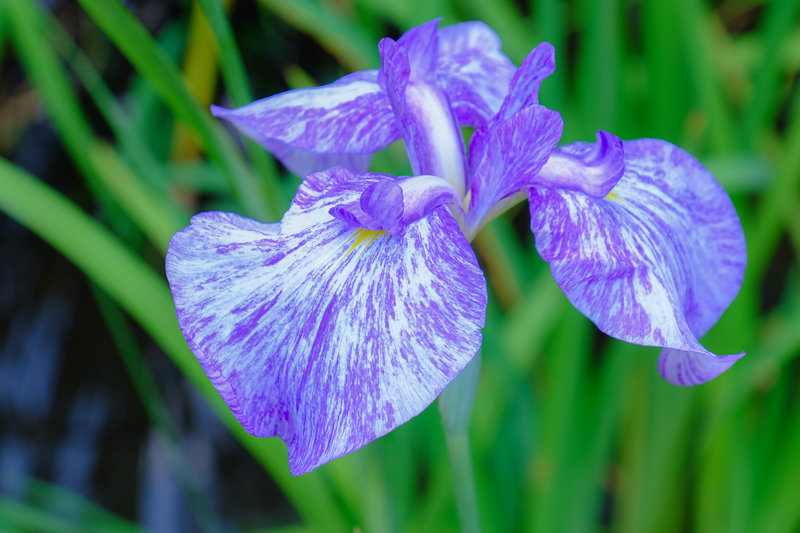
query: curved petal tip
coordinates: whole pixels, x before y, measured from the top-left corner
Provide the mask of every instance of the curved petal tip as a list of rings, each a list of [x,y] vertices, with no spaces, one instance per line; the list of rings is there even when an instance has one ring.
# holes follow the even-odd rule
[[[661,352],[658,365],[659,371],[663,378],[675,385],[682,386],[690,386],[702,384],[715,378],[727,370],[737,361],[744,356],[745,352],[728,355],[718,356],[708,353],[670,349],[666,349]]]

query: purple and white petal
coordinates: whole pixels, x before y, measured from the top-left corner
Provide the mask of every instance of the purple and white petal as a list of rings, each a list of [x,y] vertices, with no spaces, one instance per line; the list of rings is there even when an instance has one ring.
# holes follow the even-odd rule
[[[555,49],[550,43],[542,42],[532,50],[514,74],[509,85],[509,89],[495,120],[501,122],[525,107],[538,104],[538,91],[543,80],[555,71]]]
[[[413,81],[410,76],[409,59],[405,48],[385,38],[379,45],[382,62],[380,73],[381,85],[386,88],[395,117],[402,133],[414,175],[435,175],[446,179],[460,196],[464,194],[466,186],[466,175],[463,137],[446,95],[437,85],[421,81]]]
[[[435,80],[438,43],[438,25],[442,18],[437,18],[408,30],[399,38],[396,44],[404,49],[408,58],[410,69],[410,80],[430,82]]]
[[[476,229],[491,218],[496,207],[502,207],[502,200],[528,188],[537,183],[536,178],[560,138],[563,127],[562,119],[558,113],[540,105],[532,105],[520,111],[490,131],[485,140],[485,153],[472,178],[470,204],[468,218],[469,226]]]
[[[464,211],[459,204],[460,199],[457,193],[447,181],[437,176],[426,175],[400,178],[385,175],[367,174],[366,178],[379,180],[368,185],[358,200],[334,206],[329,211],[332,216],[356,227],[378,231],[382,230],[391,235],[403,235],[407,226],[417,221],[435,208],[441,206],[447,206],[462,219]]]
[[[604,332],[627,342],[669,348],[659,365],[665,378],[676,384],[695,384],[711,379],[731,365],[740,355],[718,357],[706,350],[697,340],[716,322],[738,292],[742,281],[746,258],[745,242],[740,222],[729,197],[708,171],[688,153],[664,141],[643,139],[624,142],[625,173],[607,198],[597,198],[575,191],[541,188],[530,189],[531,226],[539,252],[550,265],[554,278],[572,303]],[[593,149],[592,144],[576,143],[562,149],[576,157],[585,158]]]
[[[660,374],[668,381],[676,385],[687,386],[702,384],[720,375],[734,364],[745,353],[717,356],[707,353],[670,349],[663,349],[660,355],[658,366]]]
[[[499,109],[508,90],[510,81],[516,69],[512,62],[502,53],[500,39],[494,31],[481,21],[459,23],[438,29],[439,43],[437,69],[438,83],[447,95],[460,124],[478,127],[486,123]]]
[[[288,447],[291,473],[299,475],[359,448],[420,413],[467,364],[479,348],[486,307],[486,283],[471,249],[448,210],[440,207],[407,228],[403,238],[356,228],[329,215],[331,207],[359,200],[366,187],[379,179],[373,176],[354,176],[342,168],[310,175],[301,186],[277,233],[275,225],[263,225],[233,215],[211,214],[195,216],[190,227],[175,235],[168,254],[167,268],[182,331],[221,394],[246,429],[257,436],[280,436]]]
[[[293,90],[262,99],[234,110],[211,106],[213,116],[224,118],[275,155],[294,173],[303,176],[312,171],[328,168],[330,164],[355,163],[359,170],[367,165],[371,154],[385,147],[398,138],[400,133],[393,115],[388,98],[377,82],[377,71],[365,71],[354,73],[326,86]]]
[[[591,151],[577,156],[571,153],[568,147],[554,150],[544,166],[539,172],[536,178],[537,185],[579,191],[595,197],[602,198],[608,195],[622,176],[624,171],[624,158],[622,141],[616,136],[602,130],[597,133],[597,141]]]

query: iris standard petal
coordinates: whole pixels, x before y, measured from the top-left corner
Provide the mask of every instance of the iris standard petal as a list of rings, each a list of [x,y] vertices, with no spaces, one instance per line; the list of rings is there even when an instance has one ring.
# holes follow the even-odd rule
[[[508,90],[510,80],[516,69],[512,62],[501,52],[501,41],[495,32],[484,23],[475,21],[456,24],[440,28],[438,32],[439,42],[437,69],[439,84],[447,95],[460,124],[478,127],[488,122],[499,109]]]
[[[535,184],[536,176],[547,161],[550,153],[559,141],[564,126],[559,113],[539,105],[532,105],[520,111],[490,131],[485,140],[485,153],[471,180],[471,194],[468,218],[470,227],[477,228],[493,217],[494,213],[506,208],[502,200],[518,193]]]
[[[233,110],[212,106],[212,115],[225,119],[273,153],[293,172],[302,175],[338,164],[356,164],[356,170],[365,169],[371,154],[385,147],[398,138],[400,133],[390,107],[388,98],[377,82],[377,71],[363,71],[354,73],[326,86],[289,91],[263,99]]]
[[[463,138],[447,96],[435,83],[411,80],[409,60],[405,47],[388,39],[383,39],[379,45],[382,62],[380,71],[381,83],[387,88],[392,108],[404,140],[414,175],[437,175],[447,180],[461,197],[466,191],[466,174]]]
[[[673,349],[664,356],[660,366],[664,377],[674,383],[691,384],[711,379],[734,362],[738,355],[715,359],[697,340],[716,322],[738,292],[743,278],[746,256],[744,237],[738,217],[728,196],[707,170],[688,153],[664,141],[643,139],[623,143],[625,173],[609,196],[600,200],[579,192],[542,188],[530,189],[531,228],[536,236],[536,247],[544,259],[549,262],[554,278],[572,303],[604,332],[624,341]],[[593,149],[590,144],[577,143],[564,147],[563,151],[584,158]]]
[[[355,201],[374,178],[352,175],[342,168],[310,175],[301,186],[277,233],[275,225],[263,225],[233,215],[209,214],[195,216],[190,227],[175,235],[168,254],[167,268],[182,331],[222,395],[244,427],[257,436],[281,436],[288,448],[291,473],[302,474],[360,447],[400,425],[423,410],[466,365],[480,346],[486,303],[486,284],[474,255],[451,215],[440,207],[407,228],[403,238],[357,229],[329,214],[332,206]]]
[[[533,49],[525,59],[510,81],[509,88],[496,119],[498,121],[503,121],[525,107],[539,103],[538,96],[539,88],[543,80],[555,71],[555,49],[549,42],[542,42]]]

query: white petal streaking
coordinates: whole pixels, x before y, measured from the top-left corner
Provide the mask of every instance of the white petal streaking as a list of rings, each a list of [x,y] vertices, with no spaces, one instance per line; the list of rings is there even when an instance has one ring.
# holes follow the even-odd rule
[[[677,384],[692,384],[713,378],[738,358],[734,356],[707,364],[707,357],[715,357],[696,340],[716,322],[738,292],[743,276],[746,253],[742,229],[732,204],[726,193],[702,165],[684,151],[664,141],[644,139],[624,142],[625,173],[607,198],[594,198],[580,192],[539,188],[530,190],[531,225],[539,252],[550,264],[554,277],[571,302],[607,334],[628,342],[662,347],[684,352],[681,356],[666,354],[671,360],[660,365],[665,378]],[[562,149],[580,157],[589,153],[592,145],[577,143]],[[693,369],[691,378],[686,377],[689,366]]]
[[[236,416],[249,431],[260,436],[280,436],[287,444],[292,473],[304,473],[360,447],[417,415],[470,360],[480,345],[486,302],[486,283],[469,246],[449,213],[440,207],[407,228],[403,237],[356,229],[327,213],[333,204],[356,201],[369,180],[352,181],[352,175],[340,168],[310,176],[303,184],[277,232],[275,225],[263,225],[232,215],[213,213],[195,216],[190,227],[173,237],[166,265],[181,327],[191,346]]]

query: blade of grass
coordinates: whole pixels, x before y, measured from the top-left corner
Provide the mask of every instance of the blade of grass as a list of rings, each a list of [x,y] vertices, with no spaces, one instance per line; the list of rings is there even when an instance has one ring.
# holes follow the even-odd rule
[[[50,509],[57,510],[66,516],[71,517],[79,524],[82,531],[91,531],[115,533],[144,533],[140,527],[109,511],[82,496],[53,484],[45,482],[35,478],[28,478],[26,485],[27,498],[37,509]]]
[[[684,49],[688,51],[690,71],[698,92],[699,103],[708,121],[708,137],[710,150],[717,152],[725,152],[734,149],[733,133],[735,129],[718,67],[719,62],[715,61],[715,55],[718,56],[721,42],[728,39],[717,20],[699,0],[679,0],[676,4],[682,22],[678,27],[683,30],[679,35],[684,39]]]
[[[170,292],[165,282],[134,254],[112,236],[105,229],[51,189],[9,162],[0,159],[0,209],[47,241],[70,260],[132,316],[154,339],[193,385],[200,391],[229,430],[275,480],[296,508],[304,520],[322,530],[345,530],[347,523],[319,477],[312,474],[294,479],[288,474],[285,449],[278,439],[260,439],[248,434],[235,419],[214,389],[186,344],[178,328]]]
[[[162,51],[152,37],[118,0],[79,0],[80,4],[134,66],[140,74],[150,82],[173,113],[187,124],[197,135],[202,145],[212,159],[218,163],[224,172],[236,197],[250,216],[263,220],[274,220],[278,213],[269,211],[265,203],[266,197],[259,183],[255,181],[229,137],[224,133],[221,127],[212,121],[209,113],[199,107],[184,85],[177,67]]]
[[[237,46],[224,8],[230,4],[232,0],[226,0],[225,5],[219,0],[197,0],[205,15],[216,39],[220,67],[225,85],[229,93],[234,106],[243,106],[253,100],[243,62]],[[257,144],[249,139],[243,139],[249,156],[259,176],[263,180],[271,210],[276,213],[283,213],[285,205],[281,200],[280,186],[274,162],[267,151]]]
[[[749,249],[749,260],[747,277],[745,283],[756,284],[760,283],[788,219],[792,214],[791,209],[797,200],[797,188],[800,181],[800,92],[795,94],[791,110],[789,126],[783,143],[782,158],[779,162],[774,183],[768,188],[762,197],[757,211],[754,217],[755,226],[748,235]]]
[[[290,2],[283,0],[260,0],[260,4],[272,11],[296,28],[307,33],[316,40],[343,65],[349,70],[354,71],[375,68],[378,64],[378,56],[377,41],[370,35],[365,33],[357,23],[317,0],[294,0]]]
[[[183,51],[182,68],[182,79],[185,86],[197,104],[206,109],[211,105],[215,94],[218,76],[214,36],[207,20],[201,8],[197,3],[193,2],[190,9],[188,28],[186,32],[186,44]],[[171,160],[196,160],[200,152],[195,137],[187,125],[181,122],[177,122],[172,133],[171,154]]]
[[[5,531],[31,533],[80,533],[87,530],[71,524],[62,519],[51,515],[34,506],[6,498],[0,497],[0,526]]]
[[[576,310],[570,309],[563,317],[550,345],[549,354],[543,361],[545,367],[543,381],[547,382],[546,401],[540,402],[543,412],[539,414],[541,425],[538,435],[536,462],[542,475],[534,477],[530,502],[535,507],[534,516],[537,531],[555,531],[563,528],[565,517],[581,511],[575,508],[571,497],[577,464],[576,457],[580,456],[582,446],[585,442],[584,427],[574,422],[583,419],[581,397],[583,392],[589,343],[589,322]],[[572,447],[573,443],[578,444],[578,450]]]
[[[786,67],[781,61],[786,57],[780,52],[788,43],[788,37],[797,27],[797,22],[800,15],[800,0],[785,0],[778,2],[768,2],[765,7],[766,13],[763,18],[762,26],[759,30],[760,42],[763,52],[756,71],[753,75],[754,84],[751,101],[744,111],[741,130],[748,145],[753,146],[774,118],[779,105],[780,91],[774,90],[779,84],[781,69]]]
[[[136,175],[108,144],[98,141],[93,141],[88,148],[89,157],[103,183],[128,215],[139,227],[155,246],[159,252],[165,255],[172,235],[184,227],[188,220],[174,211],[163,201],[163,197],[153,193],[143,185]]]
[[[591,138],[598,129],[617,131],[619,111],[619,90],[621,46],[619,40],[621,34],[620,15],[620,8],[617,0],[602,0],[600,1],[586,1],[582,4],[584,16],[581,22],[582,38],[579,51],[576,98],[580,108],[581,123],[583,127],[582,138]]]
[[[95,136],[84,116],[77,98],[52,48],[42,43],[42,35],[46,35],[40,9],[30,0],[0,3],[3,12],[7,13],[12,30],[15,47],[31,81],[44,103],[62,142],[78,168],[82,173],[94,196],[107,213],[114,218],[118,209],[111,200],[109,193],[105,190],[90,161],[86,148]]]
[[[49,14],[48,34],[54,48],[60,52],[87,91],[112,130],[122,153],[137,170],[137,178],[163,199],[169,199],[167,187],[169,180],[168,170],[157,160],[156,156],[142,140],[141,134],[127,110],[121,106],[98,72],[54,16]],[[170,201],[170,210],[178,212],[182,218],[188,218],[188,213],[182,213],[182,207],[175,202]]]
[[[168,409],[152,375],[144,361],[137,342],[120,309],[113,303],[111,299],[92,285],[94,296],[114,343],[141,403],[161,444],[165,449],[169,463],[175,475],[199,530],[207,533],[224,531],[222,525],[214,510],[213,506],[200,488],[193,468],[190,464],[181,444],[178,432],[168,413]]]

